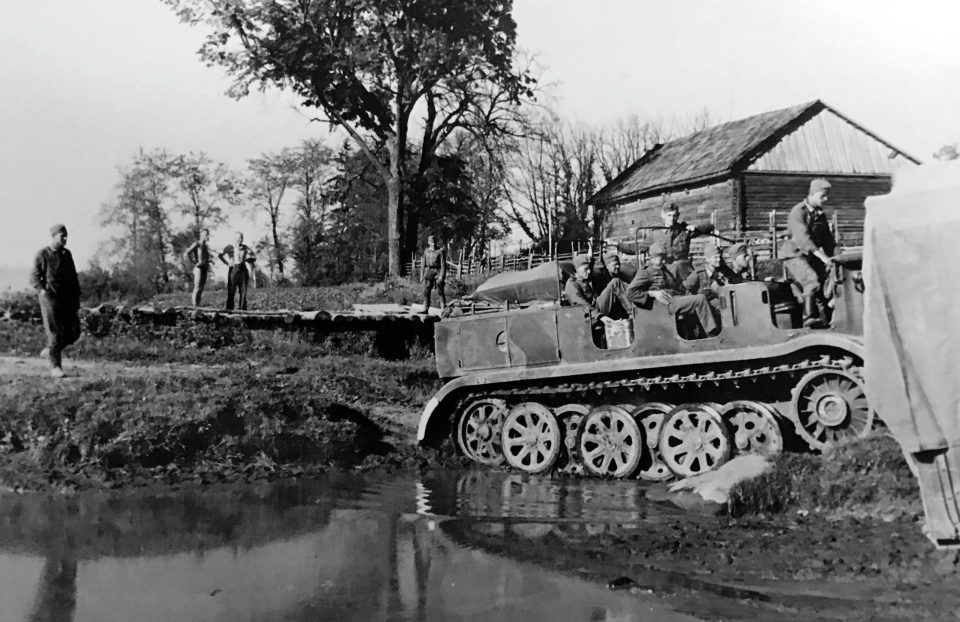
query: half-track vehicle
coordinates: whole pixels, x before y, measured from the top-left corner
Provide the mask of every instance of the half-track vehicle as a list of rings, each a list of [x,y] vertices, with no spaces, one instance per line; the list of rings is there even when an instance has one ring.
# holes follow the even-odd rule
[[[656,481],[699,474],[716,468],[737,452],[780,453],[785,443],[800,442],[819,450],[829,442],[865,435],[873,426],[874,414],[868,404],[861,371],[863,365],[861,256],[857,253],[836,257],[832,321],[829,329],[803,329],[800,305],[790,283],[784,280],[751,281],[722,287],[718,292],[721,329],[716,336],[697,338],[686,317],[673,315],[662,305],[630,311],[628,338],[610,347],[595,338],[596,325],[589,309],[562,303],[559,289],[561,266],[555,261],[527,271],[496,276],[478,289],[478,300],[458,308],[434,327],[438,375],[448,382],[427,403],[419,422],[418,439],[423,444],[438,446],[449,438],[455,448],[476,463],[509,466],[532,474],[558,469],[616,478],[635,476]]]

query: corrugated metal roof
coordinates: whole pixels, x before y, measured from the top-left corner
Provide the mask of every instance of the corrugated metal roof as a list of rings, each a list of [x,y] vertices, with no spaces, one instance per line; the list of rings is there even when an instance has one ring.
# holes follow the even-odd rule
[[[801,105],[756,115],[743,119],[724,123],[667,143],[648,152],[638,161],[587,201],[591,204],[618,203],[674,188],[724,176],[754,157],[774,150],[778,155],[765,161],[761,166],[771,167],[783,162],[799,168],[779,169],[768,168],[754,170],[778,170],[844,173],[847,169],[812,169],[804,158],[820,149],[837,152],[824,163],[847,163],[851,173],[881,165],[875,157],[885,148],[900,154],[910,162],[915,160],[844,117],[818,100]],[[826,127],[813,127],[796,138],[798,143],[807,142],[805,147],[791,143],[776,151],[783,137],[792,133],[825,110],[850,129],[842,129],[835,123],[827,123],[829,138],[813,140],[812,136]],[[865,153],[869,164],[858,164]],[[852,139],[856,145],[851,148],[846,143]],[[865,147],[872,140],[873,147]]]

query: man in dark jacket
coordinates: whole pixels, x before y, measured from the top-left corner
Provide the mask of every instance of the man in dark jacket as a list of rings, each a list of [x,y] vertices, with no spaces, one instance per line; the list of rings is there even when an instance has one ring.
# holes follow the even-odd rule
[[[804,327],[817,327],[822,323],[819,310],[820,306],[824,305],[824,295],[830,296],[829,287],[825,288],[824,284],[828,282],[833,255],[836,243],[823,208],[829,197],[830,184],[827,180],[818,178],[811,181],[807,197],[792,208],[788,220],[792,241],[796,246],[799,255],[787,267],[789,276],[800,284],[803,294]]]
[[[40,250],[36,255],[30,278],[30,285],[37,290],[47,341],[47,346],[44,351],[51,365],[51,375],[56,378],[64,377],[62,367],[62,353],[65,348],[76,341],[80,335],[79,307],[80,297],[80,290],[77,272],[71,253],[65,248],[67,240],[67,231],[65,225],[57,224],[52,227],[50,231],[52,237],[50,245]]]
[[[666,251],[657,244],[653,244],[649,250],[649,262],[647,266],[639,270],[627,289],[627,298],[640,308],[651,309],[655,303],[664,304],[673,315],[695,314],[706,335],[715,335],[719,328],[707,298],[704,294],[683,295],[683,282],[666,264]]]

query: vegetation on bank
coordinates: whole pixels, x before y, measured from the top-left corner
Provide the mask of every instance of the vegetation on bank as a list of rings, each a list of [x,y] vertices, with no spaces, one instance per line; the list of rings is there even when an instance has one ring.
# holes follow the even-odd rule
[[[437,387],[432,370],[421,362],[398,363],[362,357],[335,356],[301,361],[301,367],[278,368],[251,361],[205,369],[195,366],[128,374],[78,373],[76,377],[52,385],[44,376],[12,376],[0,388],[0,486],[16,489],[77,488],[185,480],[212,481],[241,478],[261,478],[315,472],[332,466],[349,467],[372,461],[383,463],[410,458],[412,452],[387,445],[383,430],[370,413],[380,404],[416,411]]]
[[[728,510],[734,516],[799,511],[887,519],[912,519],[922,515],[923,511],[916,479],[910,470],[897,442],[888,433],[878,433],[866,438],[828,448],[820,455],[805,453],[786,453],[775,459],[772,470],[759,477],[739,483],[731,492]]]

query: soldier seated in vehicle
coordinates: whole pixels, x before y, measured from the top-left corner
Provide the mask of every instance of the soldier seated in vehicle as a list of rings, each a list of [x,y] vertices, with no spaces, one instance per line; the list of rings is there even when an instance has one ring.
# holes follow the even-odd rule
[[[615,253],[608,253],[605,257],[605,265],[611,277],[598,296],[590,281],[592,259],[585,255],[578,255],[573,259],[575,274],[567,280],[564,290],[565,297],[571,304],[589,308],[593,319],[594,339],[599,347],[605,347],[604,324],[613,320],[628,319],[633,305],[626,296],[627,285],[620,277],[620,265],[619,256]]]
[[[639,270],[627,289],[627,298],[638,307],[651,310],[656,302],[663,305],[675,316],[696,316],[703,334],[710,336],[719,333],[719,327],[707,298],[703,293],[684,295],[684,284],[675,272],[666,266],[666,253],[658,243],[649,248],[649,260],[647,266]]]

